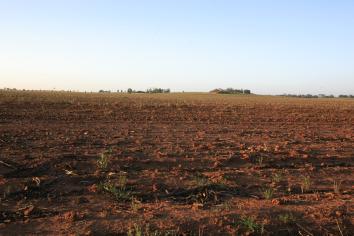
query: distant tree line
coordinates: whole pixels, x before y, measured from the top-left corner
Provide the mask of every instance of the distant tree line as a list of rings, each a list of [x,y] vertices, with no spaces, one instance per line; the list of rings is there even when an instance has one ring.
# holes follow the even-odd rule
[[[210,92],[210,93],[225,94],[251,94],[251,90],[247,89],[236,89],[230,88],[224,89],[219,88],[215,89],[211,91]]]
[[[111,93],[111,91],[109,90],[99,90],[99,93]]]
[[[9,91],[21,91],[16,89],[16,88],[4,88],[0,90]],[[25,91],[24,88],[23,91]]]
[[[0,88],[0,91],[19,91],[36,92],[78,92],[78,93],[82,91],[76,90],[66,90],[60,89],[62,90],[56,90],[55,88],[51,90],[52,89],[22,89],[12,88],[8,88],[4,87],[6,88]],[[87,93],[87,91],[83,91],[86,93]]]
[[[146,92],[149,93],[170,93],[170,89],[168,88],[169,89],[155,88],[150,88],[149,90],[148,88]]]
[[[150,88],[145,91],[137,90],[133,90],[132,88],[128,88],[126,91],[122,90],[117,90],[117,93],[130,93],[128,94],[135,93],[169,93],[171,92],[169,88],[168,89],[156,88]],[[111,91],[109,90],[99,90],[99,93],[111,93]]]
[[[354,95],[340,95],[337,97],[342,98],[354,98]]]
[[[316,95],[308,94],[283,94],[281,95],[277,95],[279,96],[288,97],[305,98],[335,98],[335,96],[333,95],[320,94]],[[354,95],[339,95],[338,98],[354,98]]]
[[[337,98],[335,97],[342,98],[354,98],[354,95],[350,94],[346,95],[347,94],[343,94],[336,96],[332,95],[320,94],[316,95],[308,94],[283,94],[281,95],[276,95],[279,96],[285,97],[304,98]],[[134,90],[130,88],[126,89],[128,90],[118,90],[115,92],[120,93],[169,93],[172,91],[168,88],[169,89],[155,88],[150,88],[145,91],[138,90]],[[210,93],[226,94],[251,94],[251,90],[247,89],[235,89],[231,88],[223,89],[220,88],[212,90],[211,89]],[[81,91],[71,90],[36,90],[22,89],[10,88],[4,87],[6,88],[0,88],[0,91],[26,91],[53,92],[79,92]],[[110,93],[113,91],[109,90],[104,90],[102,89],[97,92],[102,93]],[[87,91],[84,92],[87,93]]]

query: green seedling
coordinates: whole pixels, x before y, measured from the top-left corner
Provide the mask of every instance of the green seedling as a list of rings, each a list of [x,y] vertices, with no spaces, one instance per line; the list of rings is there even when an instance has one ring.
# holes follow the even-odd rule
[[[137,212],[142,206],[142,203],[134,197],[132,197],[131,200],[131,208],[133,212]]]
[[[275,173],[274,175],[273,173],[272,180],[273,183],[278,183],[282,181],[283,177],[284,176],[280,173]]]
[[[258,225],[252,217],[245,217],[243,218],[242,218],[240,222],[242,226],[246,228],[246,229],[252,233],[256,232],[257,231],[261,228],[259,224]]]
[[[341,192],[341,187],[342,181],[333,180],[333,190],[335,194],[340,194]]]
[[[106,170],[108,165],[109,159],[109,154],[107,153],[101,153],[99,159],[97,161],[97,167],[102,170]]]
[[[101,190],[110,194],[117,200],[119,201],[123,201],[127,200],[131,198],[131,192],[126,190],[126,186],[118,185],[118,187],[116,187],[113,183],[108,180],[99,185],[99,187]]]
[[[262,194],[265,199],[269,200],[273,198],[274,193],[274,189],[270,187],[263,189]]]
[[[286,224],[291,223],[295,221],[295,217],[290,213],[284,213],[286,214],[282,214],[278,215],[278,220],[284,224]]]
[[[194,178],[195,179],[193,179],[197,186],[198,187],[203,187],[208,185],[211,184],[210,180],[206,177],[201,174],[197,174]]]
[[[301,189],[302,193],[303,193],[309,190],[311,186],[311,180],[309,176],[305,176],[305,178],[304,176],[301,184]]]

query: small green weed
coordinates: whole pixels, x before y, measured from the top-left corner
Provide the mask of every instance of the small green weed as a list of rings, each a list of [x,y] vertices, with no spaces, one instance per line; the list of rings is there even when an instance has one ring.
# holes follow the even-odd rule
[[[138,200],[134,197],[132,197],[131,200],[131,208],[133,212],[137,212],[140,208],[141,210],[142,205],[141,201]]]
[[[341,192],[341,187],[342,181],[333,180],[333,190],[335,194],[340,194]]]
[[[149,224],[144,225],[134,224],[134,226],[129,228],[128,232],[127,233],[128,236],[176,236],[177,234],[174,230],[166,231],[152,230],[149,225]]]
[[[301,189],[302,193],[303,193],[309,190],[311,186],[311,181],[310,176],[306,176],[304,177],[303,178],[303,179],[301,183]]]
[[[274,194],[274,189],[270,187],[263,189],[262,192],[263,197],[268,200],[272,199]]]
[[[131,198],[131,192],[127,190],[125,185],[123,186],[119,184],[117,188],[113,183],[108,180],[104,182],[99,184],[99,189],[101,189],[101,191],[107,192],[114,196],[116,200],[121,201],[127,200]]]
[[[118,185],[120,189],[125,190],[126,188],[127,178],[125,174],[120,174],[118,181]]]
[[[134,224],[134,227],[129,229],[127,233],[128,236],[142,236],[143,234],[143,230],[141,226],[137,224]]]
[[[290,223],[295,222],[295,217],[290,213],[286,213],[278,215],[278,220],[284,224],[286,224]]]
[[[244,217],[240,220],[240,224],[244,227],[246,228],[246,230],[250,231],[252,233],[259,231],[261,228],[262,227],[258,224],[256,222],[252,217]]]
[[[105,153],[101,153],[99,159],[97,161],[97,167],[102,170],[106,170],[108,166],[109,161],[112,151],[110,148],[109,150],[104,152]]]
[[[201,187],[206,186],[211,184],[211,181],[209,180],[210,179],[201,174],[197,174],[194,178],[195,179],[193,179],[197,186],[197,187]]]
[[[272,182],[274,183],[278,183],[282,181],[283,177],[284,176],[280,173],[274,173],[272,176]]]

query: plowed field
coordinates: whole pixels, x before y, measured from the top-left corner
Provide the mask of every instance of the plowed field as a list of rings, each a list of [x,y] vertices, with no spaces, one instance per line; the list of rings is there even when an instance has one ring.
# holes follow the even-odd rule
[[[113,94],[41,92],[15,92],[1,91],[0,96],[0,235],[136,235],[140,232],[147,235],[354,235],[354,99],[309,99],[262,96],[244,96],[188,93],[152,95],[148,94]]]

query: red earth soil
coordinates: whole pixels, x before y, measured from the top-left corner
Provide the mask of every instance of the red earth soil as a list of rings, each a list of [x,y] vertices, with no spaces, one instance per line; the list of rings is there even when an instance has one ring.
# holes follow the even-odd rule
[[[0,235],[140,235],[255,235],[353,235],[354,157],[354,99],[308,99],[262,96],[246,96],[203,94],[168,94],[160,95],[138,94],[99,94],[40,92],[14,92],[0,91]]]

